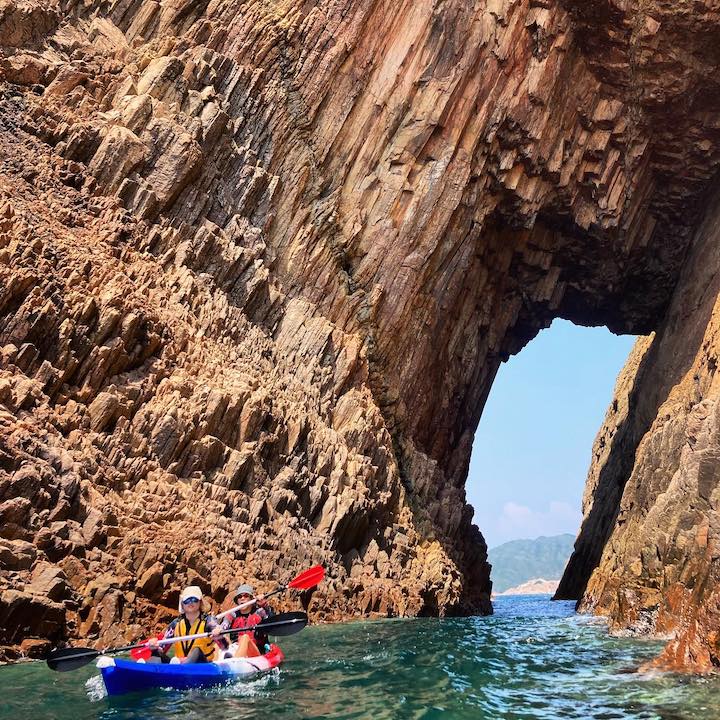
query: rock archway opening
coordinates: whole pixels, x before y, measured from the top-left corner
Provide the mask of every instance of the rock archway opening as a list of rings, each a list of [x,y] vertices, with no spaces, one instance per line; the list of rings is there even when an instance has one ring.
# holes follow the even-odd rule
[[[576,536],[582,517],[582,500],[586,477],[594,457],[594,442],[612,398],[613,388],[636,338],[630,335],[617,336],[603,327],[582,327],[563,320],[556,320],[520,352],[501,365],[486,403],[475,437],[467,484],[468,501],[475,509],[474,521],[481,530],[490,549],[511,541],[570,533]],[[521,574],[536,572],[529,580],[542,576],[544,568],[528,566]],[[494,567],[491,579],[499,578],[506,568]]]

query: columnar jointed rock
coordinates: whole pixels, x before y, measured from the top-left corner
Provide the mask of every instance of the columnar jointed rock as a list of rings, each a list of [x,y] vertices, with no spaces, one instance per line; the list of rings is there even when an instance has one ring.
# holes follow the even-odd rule
[[[615,630],[655,633],[673,638],[660,659],[661,665],[705,671],[720,663],[718,584],[720,577],[720,471],[720,388],[716,374],[720,335],[718,300],[720,289],[720,261],[717,201],[715,197],[698,231],[666,317],[653,338],[640,342],[627,368],[632,371],[618,383],[615,402],[598,437],[585,500],[585,520],[559,594],[577,596],[584,591],[582,608],[609,615]],[[595,549],[592,563],[586,561],[591,547]]]
[[[696,223],[695,203],[717,167],[717,137],[707,128],[719,95],[699,92],[718,59],[702,34],[718,27],[710,0],[685,14],[658,1],[595,4],[593,15],[571,0],[510,0],[374,3],[352,0],[253,2],[170,0],[60,1],[0,0],[2,199],[0,226],[3,443],[2,517],[14,567],[0,601],[0,615],[17,606],[16,592],[42,598],[33,569],[54,563],[70,588],[56,634],[133,632],[160,607],[173,605],[179,583],[197,580],[220,600],[238,567],[260,581],[321,560],[332,577],[312,603],[317,613],[332,617],[372,612],[404,614],[489,611],[489,567],[463,488],[474,430],[498,365],[557,316],[634,333],[660,326]]]

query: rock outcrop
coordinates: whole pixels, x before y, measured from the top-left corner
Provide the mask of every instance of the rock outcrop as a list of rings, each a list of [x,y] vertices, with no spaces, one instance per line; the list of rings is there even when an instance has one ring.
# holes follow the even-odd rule
[[[2,572],[0,645],[42,638],[133,636],[173,606],[182,582],[200,583],[220,603],[237,575],[268,585],[315,561],[327,565],[330,579],[314,596],[299,599],[320,617],[488,612],[490,587],[486,549],[463,493],[472,438],[498,365],[557,317],[645,334],[672,322],[674,304],[703,242],[698,220],[718,164],[716,71],[718,11],[711,0],[679,8],[661,1],[508,0],[376,3],[355,0],[244,2],[225,0],[0,0],[0,404],[0,524]],[[592,533],[603,541],[612,534],[614,508],[606,506],[607,526]],[[629,421],[639,436],[653,420],[639,416]],[[599,597],[601,582],[588,588],[588,598]]]
[[[657,665],[705,671],[720,664],[720,643],[718,638],[720,570],[720,386],[715,376],[720,345],[718,303],[720,288],[720,229],[716,198],[710,197],[707,213],[697,232],[666,317],[653,336],[639,341],[618,381],[615,399],[597,439],[584,502],[585,520],[557,596],[582,597],[581,608],[608,615],[615,630],[656,634],[672,638]]]

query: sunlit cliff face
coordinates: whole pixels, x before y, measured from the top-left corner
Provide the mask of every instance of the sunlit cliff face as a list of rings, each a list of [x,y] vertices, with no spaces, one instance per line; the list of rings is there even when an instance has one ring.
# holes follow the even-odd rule
[[[222,600],[241,565],[248,580],[264,581],[305,563],[326,563],[330,579],[306,604],[320,616],[489,612],[489,566],[463,490],[473,434],[498,365],[557,317],[631,333],[659,332],[639,375],[628,370],[627,429],[599,460],[614,471],[592,470],[581,546],[566,582],[579,595],[600,562],[587,604],[623,622],[651,596],[671,626],[687,608],[704,607],[705,597],[657,583],[637,544],[615,539],[625,511],[637,519],[640,538],[660,492],[639,470],[663,406],[694,362],[704,367],[691,395],[672,406],[671,418],[686,418],[689,403],[713,402],[713,257],[708,247],[714,203],[706,196],[717,167],[716,8],[708,1],[687,10],[664,3],[462,2],[425,3],[39,2],[4,1],[0,3],[2,177],[0,224],[3,439],[2,534],[11,566],[0,604],[0,627],[41,616],[45,625],[29,623],[31,637],[97,633],[105,640],[175,604],[176,586],[188,579]],[[706,531],[660,562],[677,567],[713,543],[711,500]],[[662,515],[679,519],[687,496],[681,493]],[[634,588],[626,601],[611,600],[602,588]],[[700,271],[706,279],[704,294],[688,296]],[[671,453],[663,444],[652,456],[661,468]],[[695,516],[681,522],[685,534],[704,523]],[[16,646],[23,638],[6,629],[2,643]],[[688,355],[670,376],[662,369]]]

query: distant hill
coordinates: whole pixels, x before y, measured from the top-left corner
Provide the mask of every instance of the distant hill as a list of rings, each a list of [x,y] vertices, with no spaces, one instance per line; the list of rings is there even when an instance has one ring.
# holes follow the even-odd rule
[[[569,533],[550,537],[542,536],[535,539],[522,539],[508,542],[488,550],[488,560],[492,565],[491,578],[493,582],[493,591],[498,593],[538,578],[559,579],[572,552],[575,537]]]
[[[558,580],[546,580],[539,578],[508,589],[506,591],[497,593],[493,590],[493,595],[525,595],[548,594],[553,595],[557,589],[559,582]]]

